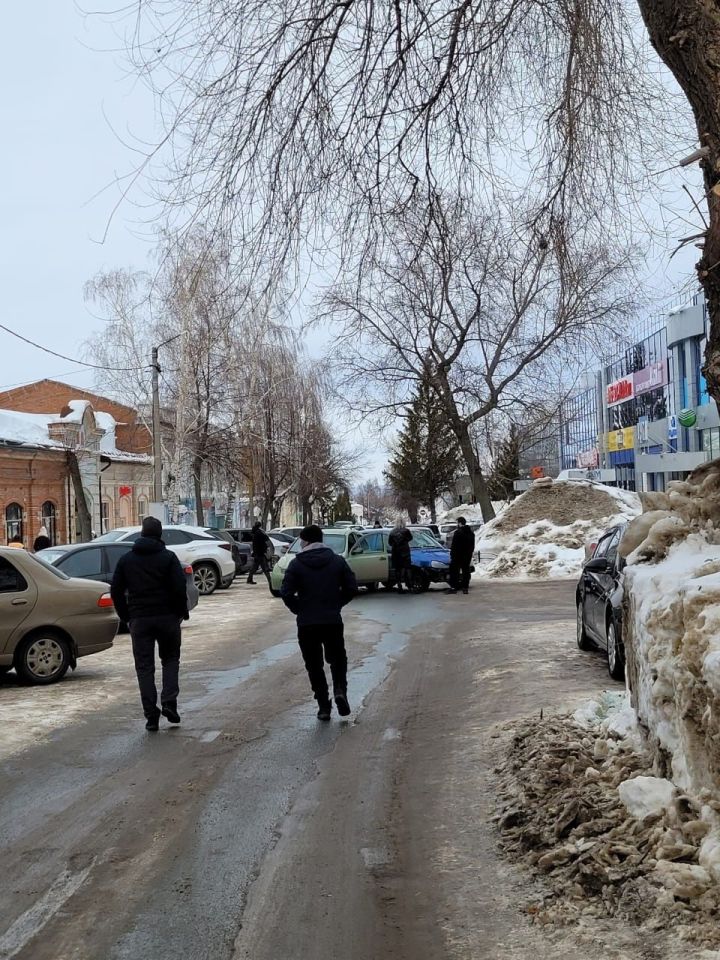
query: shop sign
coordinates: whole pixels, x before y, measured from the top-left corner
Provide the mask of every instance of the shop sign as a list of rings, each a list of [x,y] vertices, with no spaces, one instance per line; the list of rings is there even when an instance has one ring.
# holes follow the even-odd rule
[[[634,448],[634,427],[629,427],[617,431],[613,431],[606,435],[606,442],[607,450],[611,452],[616,452]]]
[[[629,375],[608,385],[606,389],[607,406],[614,406],[634,398],[634,380],[633,375]]]
[[[660,361],[644,368],[634,374],[634,390],[635,396],[666,385],[668,382],[667,361]]]
[[[678,420],[676,415],[672,415],[668,417],[668,440],[677,440],[678,436]]]
[[[597,447],[590,448],[592,449],[579,452],[576,457],[577,467],[587,469],[597,467],[599,463],[599,455]]]

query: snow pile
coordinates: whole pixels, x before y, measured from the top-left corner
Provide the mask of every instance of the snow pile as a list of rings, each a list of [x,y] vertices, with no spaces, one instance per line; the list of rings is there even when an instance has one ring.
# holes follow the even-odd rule
[[[692,797],[655,773],[652,754],[644,748],[623,694],[613,703],[608,698],[586,705],[575,716],[523,721],[513,726],[509,753],[496,769],[499,776],[499,811],[496,818],[505,854],[526,864],[542,881],[542,897],[525,908],[532,921],[545,925],[581,927],[600,918],[619,918],[648,931],[672,930],[675,935],[704,947],[720,946],[720,929],[716,921],[720,903],[720,805],[707,792]],[[618,734],[617,729],[627,729],[629,736]]]
[[[686,481],[669,483],[667,492],[642,495],[644,513],[629,526],[620,549],[627,558],[623,636],[633,705],[647,731],[657,770],[681,788],[698,793],[705,790],[720,798],[720,462],[714,460],[695,471]]]
[[[586,558],[586,547],[597,540],[610,526],[633,519],[641,511],[640,500],[635,494],[587,481],[556,481],[550,483],[536,484],[510,504],[503,514],[484,527],[478,546],[481,567],[478,574],[489,577],[546,578],[577,578]]]

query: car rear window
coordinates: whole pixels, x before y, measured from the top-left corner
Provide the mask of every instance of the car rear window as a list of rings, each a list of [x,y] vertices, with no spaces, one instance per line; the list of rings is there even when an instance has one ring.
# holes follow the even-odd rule
[[[124,538],[128,535],[128,530],[119,529],[105,533],[95,538],[94,537],[94,542],[114,542]],[[139,532],[135,538],[136,540],[139,535]]]
[[[70,578],[59,569],[48,562],[38,555],[27,554],[33,562],[37,563],[56,577],[62,580],[69,580]]]

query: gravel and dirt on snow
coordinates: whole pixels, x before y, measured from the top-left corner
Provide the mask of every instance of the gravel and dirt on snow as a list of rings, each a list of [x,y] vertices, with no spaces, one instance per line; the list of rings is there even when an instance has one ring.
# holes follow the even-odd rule
[[[545,480],[534,485],[510,504],[502,514],[483,528],[478,537],[478,547],[481,563],[476,575],[493,578],[546,579],[574,578],[579,576],[589,543],[596,541],[610,527],[621,522],[626,522],[638,515],[641,509],[640,499],[633,493],[586,481],[553,481]]]
[[[616,927],[606,921],[620,921],[686,951],[689,942],[699,950],[720,947],[720,886],[705,862],[707,840],[720,822],[720,803],[707,792],[692,797],[667,780],[654,775],[653,761],[623,694],[608,694],[572,715],[521,721],[505,728],[511,738],[504,759],[498,764],[498,812],[496,817],[503,854],[529,868],[535,876],[537,895],[524,906],[531,921],[551,932],[572,927],[579,938],[595,939],[604,928],[612,941]]]

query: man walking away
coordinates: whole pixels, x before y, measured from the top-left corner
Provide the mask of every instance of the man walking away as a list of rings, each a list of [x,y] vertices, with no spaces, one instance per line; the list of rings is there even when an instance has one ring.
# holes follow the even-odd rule
[[[180,723],[177,707],[181,637],[181,621],[189,619],[185,573],[176,555],[167,549],[162,540],[162,524],[154,517],[145,517],[142,526],[142,534],[131,550],[119,559],[111,586],[111,594],[118,616],[129,625],[132,641],[133,654],[147,730],[154,732],[159,729],[159,720],[161,713],[172,723]],[[155,645],[157,641],[162,668],[161,709],[158,709],[155,681]]]
[[[450,592],[455,593],[461,587],[463,594],[468,594],[470,579],[470,568],[475,547],[475,536],[471,528],[467,526],[465,518],[459,517],[457,523],[457,529],[453,535],[450,548]]]
[[[394,526],[387,541],[391,549],[391,565],[392,571],[391,580],[396,583],[398,592],[403,592],[403,584],[408,585],[411,567],[411,555],[410,542],[413,538],[411,533],[403,523]]]
[[[348,716],[351,711],[347,697],[347,659],[344,641],[344,628],[341,609],[354,598],[358,590],[355,576],[345,560],[324,544],[322,531],[317,525],[311,525],[300,531],[301,551],[288,566],[281,588],[281,596],[286,606],[296,615],[299,644],[314,695],[318,705],[317,718],[322,721],[330,721],[331,703],[323,659],[330,665],[335,703],[341,716]]]
[[[247,579],[247,584],[251,585],[255,585],[254,576],[261,568],[268,582],[268,586],[272,589],[269,561],[267,556],[268,548],[272,546],[272,542],[268,536],[263,530],[260,522],[256,521],[252,529],[252,551],[253,563]]]

